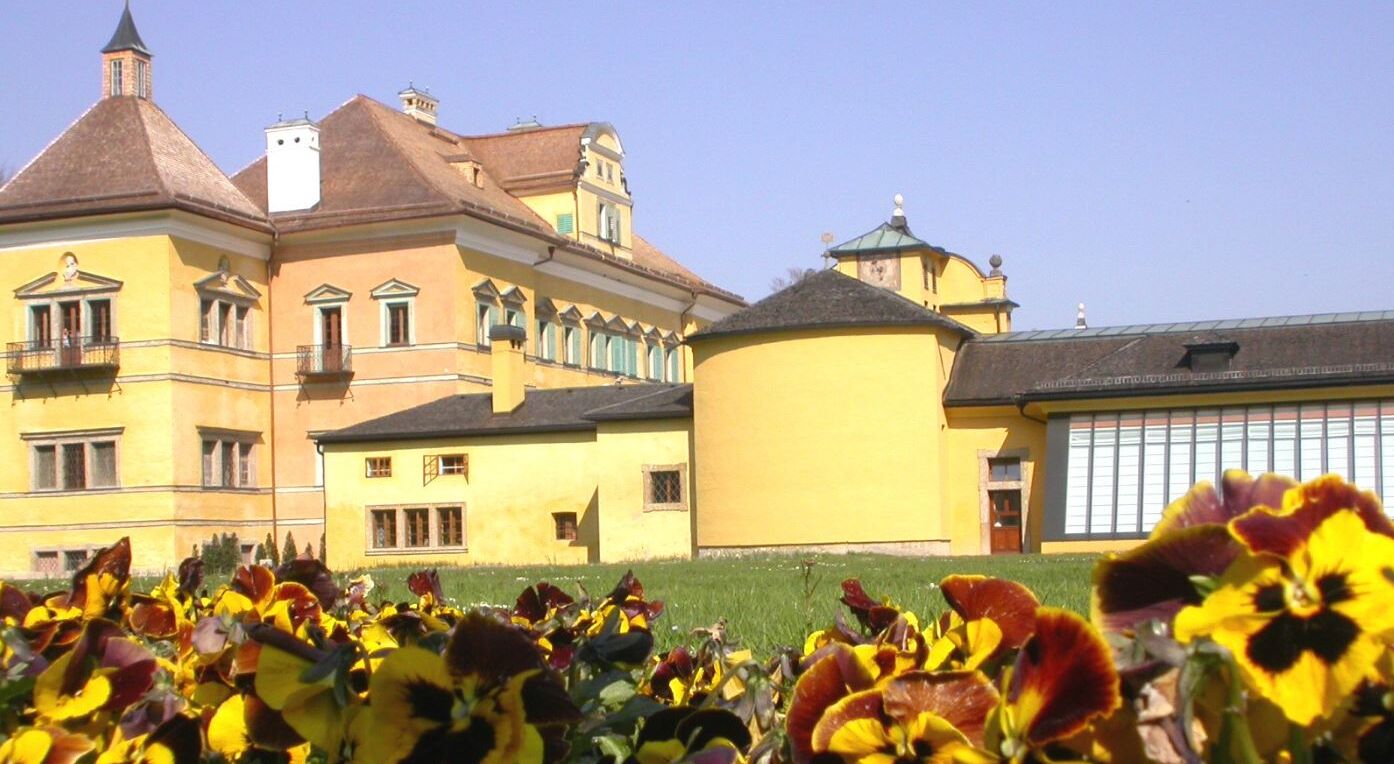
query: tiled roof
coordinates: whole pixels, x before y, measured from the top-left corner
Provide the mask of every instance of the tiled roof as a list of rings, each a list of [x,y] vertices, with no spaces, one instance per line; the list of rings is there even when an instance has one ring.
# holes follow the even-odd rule
[[[589,126],[583,123],[525,130],[500,134],[468,137],[463,139],[471,152],[480,160],[503,187],[511,191],[539,191],[552,187],[562,187],[574,183],[581,155],[581,139]]]
[[[175,123],[151,101],[133,96],[106,97],[93,106],[0,190],[0,224],[6,223],[152,209],[183,209],[243,226],[270,231],[269,225],[260,208],[244,195]]]
[[[514,170],[552,167],[558,162],[560,144],[575,139],[573,164],[579,157],[580,137],[587,125],[525,131],[493,143],[489,136],[467,138],[420,121],[360,94],[320,120],[321,203],[311,210],[272,214],[277,230],[288,232],[451,214],[467,214],[540,236],[585,256],[740,303],[741,297],[703,280],[636,236],[632,261],[557,235],[551,226],[501,184],[499,178]],[[232,181],[262,208],[266,206],[266,162],[264,155],[234,176]],[[451,163],[467,160],[479,161],[485,171],[481,189]],[[525,156],[516,159],[507,154],[510,147],[522,150]]]
[[[864,326],[924,325],[949,329],[967,337],[976,333],[953,319],[919,305],[890,290],[868,284],[829,268],[813,274],[739,312],[718,321],[699,332],[689,336],[689,341],[697,341],[713,337],[800,329]]]
[[[1343,321],[1314,316],[1089,329],[1024,332],[974,338],[960,349],[944,396],[948,405],[999,404],[1039,399],[1112,397],[1129,395],[1286,388],[1394,382],[1394,314],[1346,314]],[[1237,349],[1225,370],[1192,372],[1186,363],[1187,345],[1236,343]]]
[[[598,421],[678,418],[691,417],[691,385],[639,383],[634,384],[528,390],[520,407],[509,414],[493,414],[491,393],[455,395],[321,435],[318,440],[323,443],[365,442],[387,440],[412,440],[474,436],[490,436],[539,432],[594,431]]]

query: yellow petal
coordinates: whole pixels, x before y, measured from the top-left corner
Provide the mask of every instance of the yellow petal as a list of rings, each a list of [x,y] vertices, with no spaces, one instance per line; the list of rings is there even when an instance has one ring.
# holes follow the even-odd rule
[[[245,723],[245,707],[242,695],[233,695],[220,705],[209,723],[207,735],[209,746],[215,751],[230,759],[240,755],[246,750],[249,744],[247,729]]]

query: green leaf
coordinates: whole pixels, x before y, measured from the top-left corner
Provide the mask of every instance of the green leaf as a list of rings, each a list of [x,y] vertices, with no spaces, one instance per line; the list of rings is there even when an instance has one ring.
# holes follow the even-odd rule
[[[6,705],[17,699],[26,699],[31,695],[35,681],[34,677],[26,677],[15,681],[7,682],[0,686],[0,705]]]
[[[1189,578],[1202,598],[1206,598],[1219,587],[1219,579],[1213,576],[1201,575],[1191,575]]]
[[[636,689],[630,681],[624,680],[618,680],[604,687],[599,693],[599,698],[606,707],[618,707],[636,695]]]

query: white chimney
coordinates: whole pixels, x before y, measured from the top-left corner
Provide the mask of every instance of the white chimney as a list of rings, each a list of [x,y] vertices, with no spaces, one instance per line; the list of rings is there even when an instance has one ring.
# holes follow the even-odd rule
[[[399,98],[402,102],[403,112],[419,121],[433,126],[437,125],[437,112],[439,104],[439,100],[429,93],[429,89],[416,89],[412,83],[409,87],[399,92]]]
[[[272,213],[308,210],[319,204],[321,196],[320,148],[319,126],[307,118],[279,121],[265,129],[267,144],[267,189],[268,211]]]

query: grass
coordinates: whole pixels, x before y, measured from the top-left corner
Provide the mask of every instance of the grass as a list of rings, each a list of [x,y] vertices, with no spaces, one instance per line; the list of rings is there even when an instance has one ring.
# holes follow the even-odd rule
[[[1087,614],[1093,555],[1030,555],[1000,557],[901,558],[875,555],[768,556],[662,561],[604,565],[440,568],[444,593],[460,605],[511,605],[522,588],[539,581],[551,581],[574,595],[582,588],[597,596],[607,593],[628,568],[643,582],[647,599],[664,601],[667,610],[654,626],[661,650],[683,641],[691,629],[710,625],[725,616],[728,636],[764,655],[781,645],[801,646],[808,630],[829,625],[839,609],[840,582],[858,576],[872,597],[885,597],[925,618],[946,608],[936,582],[953,573],[992,575],[1018,581],[1032,589],[1043,603]],[[410,599],[404,583],[410,567],[372,569],[377,588],[371,598]],[[813,563],[806,577],[803,564],[806,559]]]

